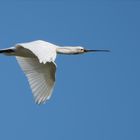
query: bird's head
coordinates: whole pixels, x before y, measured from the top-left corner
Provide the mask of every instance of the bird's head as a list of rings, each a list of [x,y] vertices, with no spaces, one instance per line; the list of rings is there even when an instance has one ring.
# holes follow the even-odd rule
[[[80,53],[78,54],[82,53],[95,52],[110,52],[110,50],[101,50],[103,49],[99,50],[94,49],[96,50],[86,49],[84,47],[78,46],[80,47],[76,47],[77,51],[77,53]]]
[[[85,49],[83,47],[79,46],[75,48],[77,50],[74,50],[78,53],[76,54],[84,53],[85,51]]]
[[[58,52],[56,53],[63,54],[81,54],[91,52],[109,52],[109,50],[93,50],[85,49],[84,47],[78,46],[70,47],[72,46],[67,46],[63,47],[58,47],[56,51]]]

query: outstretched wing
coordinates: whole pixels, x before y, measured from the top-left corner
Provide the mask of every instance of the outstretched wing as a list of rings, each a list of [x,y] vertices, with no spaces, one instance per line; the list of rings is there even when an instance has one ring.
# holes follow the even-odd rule
[[[38,41],[34,41],[25,43],[20,43],[16,45],[16,49],[19,50],[16,52],[21,52],[19,51],[23,48],[26,50],[24,51],[28,50],[32,52],[38,59],[40,63],[44,63],[45,64],[47,62],[54,62],[56,58],[56,50],[57,46],[48,42],[40,40],[36,40]]]
[[[35,99],[36,103],[40,104],[43,103],[51,97],[55,81],[55,78],[56,66],[54,62],[48,62],[45,64],[40,63],[38,59],[36,58],[30,58],[20,57],[16,57],[16,58],[18,62],[25,74],[28,80],[33,93],[33,95]]]

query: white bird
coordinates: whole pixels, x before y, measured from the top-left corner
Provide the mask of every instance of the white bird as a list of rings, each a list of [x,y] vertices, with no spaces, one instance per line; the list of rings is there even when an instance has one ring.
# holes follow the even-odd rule
[[[28,80],[30,86],[32,90],[33,95],[37,104],[45,103],[51,97],[55,82],[55,80],[56,66],[55,61],[57,54],[81,54],[89,52],[96,52],[100,51],[107,52],[110,50],[91,50],[83,49],[85,48],[79,46],[75,47],[65,46],[67,47],[61,47],[45,41],[40,40],[36,40],[38,41],[34,41],[25,43],[19,43],[14,46],[16,47],[12,47],[5,49],[0,50],[0,53],[2,53],[9,56],[16,56],[16,58],[20,66],[24,72]]]

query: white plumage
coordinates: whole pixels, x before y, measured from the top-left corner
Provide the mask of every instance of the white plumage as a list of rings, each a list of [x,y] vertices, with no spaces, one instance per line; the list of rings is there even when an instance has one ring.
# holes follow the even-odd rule
[[[44,41],[38,40],[39,41],[35,41],[27,43],[20,43],[15,46],[20,49],[20,47],[22,47],[26,49],[31,51],[38,59],[40,63],[44,63],[45,64],[47,62],[54,62],[56,58],[56,50],[57,46],[50,43]]]
[[[33,93],[34,99],[35,97],[35,102],[39,104],[44,103],[51,97],[55,82],[56,65],[54,61],[55,61],[57,53],[58,54],[79,54],[87,52],[105,51],[109,51],[107,50],[87,50],[82,47],[60,47],[58,46],[45,41],[39,40],[35,41],[34,41],[26,43],[19,43],[14,46],[16,47],[7,48],[9,49],[4,49],[0,50],[0,53],[2,53],[9,56],[16,56],[16,58],[20,66],[24,72],[27,78]]]
[[[56,48],[57,46],[50,43],[44,41],[38,40],[39,41],[35,41],[27,43],[20,43],[16,45],[17,50],[18,49],[16,58],[18,62],[25,74],[27,78],[33,93],[35,100],[35,102],[39,104],[41,103],[45,103],[45,101],[49,99],[51,96],[55,81],[55,78],[56,66],[54,62],[56,58]],[[24,57],[18,56],[19,51],[21,54],[22,52],[23,47],[25,49],[27,49],[26,53],[26,55],[28,51],[31,51],[31,58],[27,57]],[[32,58],[32,52],[34,56],[37,56]]]
[[[56,67],[54,63],[53,62],[49,62],[45,64],[40,63],[37,58],[30,58],[18,57],[18,56],[16,57],[19,64],[23,70],[28,79],[29,83],[33,93],[35,100],[35,102],[39,104],[44,102],[50,98],[51,96],[55,81],[55,77]]]

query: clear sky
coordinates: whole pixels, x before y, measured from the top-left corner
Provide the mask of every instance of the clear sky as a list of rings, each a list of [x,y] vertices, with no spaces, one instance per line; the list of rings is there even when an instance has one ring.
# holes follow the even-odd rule
[[[58,66],[57,73],[57,82],[51,99],[47,104],[39,106],[35,104],[27,81],[23,73],[19,67],[14,57],[10,57],[0,56],[0,139],[3,140],[86,140],[140,140],[140,0],[119,0],[114,1],[108,0],[33,0],[0,0],[0,48],[5,48],[10,47],[17,43],[31,41],[39,39],[45,40],[60,45],[79,45],[91,49],[110,49],[112,53],[105,53],[89,54],[73,56],[58,56],[56,62]]]

